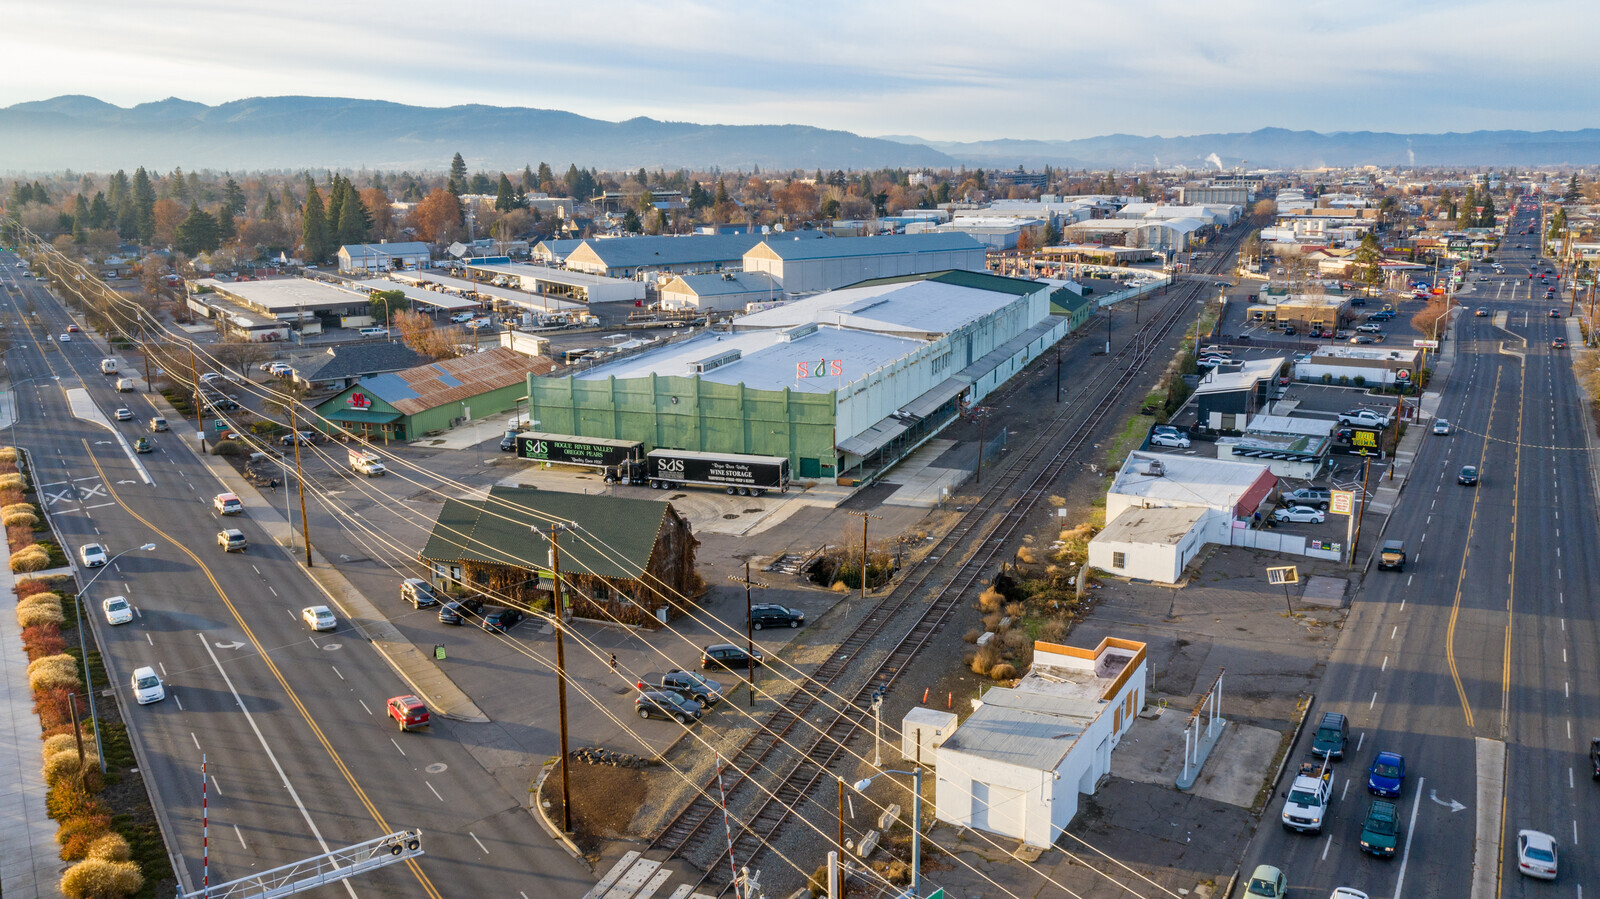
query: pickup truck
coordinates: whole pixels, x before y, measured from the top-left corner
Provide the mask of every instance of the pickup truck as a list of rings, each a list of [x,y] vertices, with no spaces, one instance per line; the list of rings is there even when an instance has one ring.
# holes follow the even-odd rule
[[[1362,826],[1360,837],[1360,848],[1365,852],[1381,857],[1392,857],[1396,852],[1401,830],[1399,814],[1395,804],[1387,800],[1376,799],[1371,802]]]
[[[1387,427],[1389,423],[1388,417],[1369,409],[1358,409],[1341,413],[1338,418],[1339,423],[1343,425],[1357,425],[1370,427],[1383,428]]]
[[[1302,764],[1285,800],[1281,817],[1284,828],[1300,832],[1320,833],[1332,796],[1333,771],[1329,760],[1325,759],[1320,763],[1306,762]]]
[[[1404,570],[1407,557],[1403,542],[1399,540],[1388,540],[1383,543],[1379,557],[1378,566],[1379,570]]]
[[[673,692],[699,702],[702,707],[707,707],[721,700],[725,695],[722,683],[712,679],[680,669],[670,669],[663,673],[655,673],[647,675],[638,682],[637,686],[641,691],[654,690],[664,690]]]

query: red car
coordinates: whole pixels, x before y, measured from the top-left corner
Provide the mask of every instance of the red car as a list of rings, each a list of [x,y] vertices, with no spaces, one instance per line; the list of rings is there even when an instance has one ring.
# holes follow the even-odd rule
[[[408,731],[429,725],[430,716],[426,705],[415,695],[403,695],[390,698],[387,703],[387,715],[396,721],[400,730]]]
[[[80,328],[75,324],[69,324],[67,331],[70,333],[80,333]]]

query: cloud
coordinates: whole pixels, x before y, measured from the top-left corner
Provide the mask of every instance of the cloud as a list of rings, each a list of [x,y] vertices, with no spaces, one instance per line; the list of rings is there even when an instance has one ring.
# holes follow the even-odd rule
[[[1561,0],[1523,0],[1512,15],[1502,3],[1241,0],[1218,3],[993,0],[980,6],[950,0],[786,3],[763,0],[495,4],[470,2],[447,8],[411,0],[372,5],[283,0],[270,5],[179,0],[56,0],[9,10],[0,55],[9,60],[0,105],[78,92],[125,106],[175,96],[212,104],[245,97],[290,94],[361,97],[434,107],[471,103],[560,109],[609,120],[641,116],[708,123],[801,123],[868,134],[911,133],[940,139],[1067,138],[1109,133],[1171,134],[1281,127],[1323,130],[1474,130],[1486,128],[1576,128],[1594,124],[1598,97],[1576,67],[1600,35],[1595,18]]]

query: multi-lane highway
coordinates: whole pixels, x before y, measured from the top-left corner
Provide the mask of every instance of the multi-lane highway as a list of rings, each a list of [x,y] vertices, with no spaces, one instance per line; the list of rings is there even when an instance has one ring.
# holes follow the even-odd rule
[[[7,439],[29,450],[41,498],[64,535],[70,556],[83,542],[104,542],[113,554],[151,541],[154,552],[129,552],[93,584],[86,610],[108,595],[126,594],[137,612],[132,623],[116,627],[93,622],[112,679],[187,889],[202,883],[201,758],[208,760],[209,880],[215,884],[400,829],[423,828],[426,856],[350,880],[349,893],[374,896],[581,896],[593,877],[546,836],[527,811],[527,793],[491,778],[474,754],[497,752],[485,727],[435,719],[430,732],[401,734],[385,716],[385,698],[410,690],[347,621],[332,633],[313,634],[300,620],[301,608],[330,601],[247,514],[220,522],[210,503],[223,486],[187,445],[193,433],[154,434],[155,452],[135,456],[129,448],[155,410],[142,394],[118,394],[98,365],[104,350],[82,333],[60,342],[71,321],[38,282],[22,279],[16,256],[0,255],[4,321],[12,346],[4,356],[19,416]],[[135,666],[153,665],[167,683],[168,699],[151,706],[134,705],[126,681]],[[223,553],[215,539],[222,526],[241,527],[251,543],[246,553]],[[112,422],[111,410],[126,403],[135,413],[134,422]]]
[[[1477,897],[1550,895],[1551,886],[1517,873],[1516,833],[1524,827],[1551,833],[1561,850],[1557,895],[1577,896],[1600,889],[1600,804],[1585,766],[1588,741],[1600,733],[1600,616],[1590,600],[1600,586],[1595,458],[1587,433],[1592,426],[1565,349],[1552,349],[1555,338],[1571,340],[1566,303],[1545,299],[1545,282],[1527,276],[1537,265],[1538,220],[1522,212],[1500,254],[1504,275],[1470,275],[1437,414],[1453,423],[1452,434],[1425,436],[1383,537],[1404,540],[1413,557],[1403,572],[1368,571],[1320,688],[1314,713],[1337,710],[1351,717],[1351,746],[1338,768],[1332,820],[1320,836],[1302,836],[1264,827],[1246,859],[1246,873],[1258,862],[1279,865],[1300,895],[1326,896],[1343,884],[1375,896]],[[1407,831],[1397,858],[1383,861],[1359,852],[1359,833],[1368,802],[1364,769],[1383,749],[1403,753],[1409,779],[1400,803]],[[1462,465],[1476,465],[1482,474],[1477,487],[1457,483]],[[1267,811],[1271,822],[1281,803],[1282,787]]]

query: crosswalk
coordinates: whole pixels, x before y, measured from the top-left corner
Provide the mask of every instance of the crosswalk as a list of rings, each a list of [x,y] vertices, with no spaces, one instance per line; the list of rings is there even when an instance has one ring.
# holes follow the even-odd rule
[[[629,851],[623,855],[592,889],[585,895],[584,899],[654,899],[672,877],[672,872],[662,867],[661,862],[645,859],[638,851]],[[663,899],[714,899],[706,894],[693,892],[694,886],[682,883]]]

